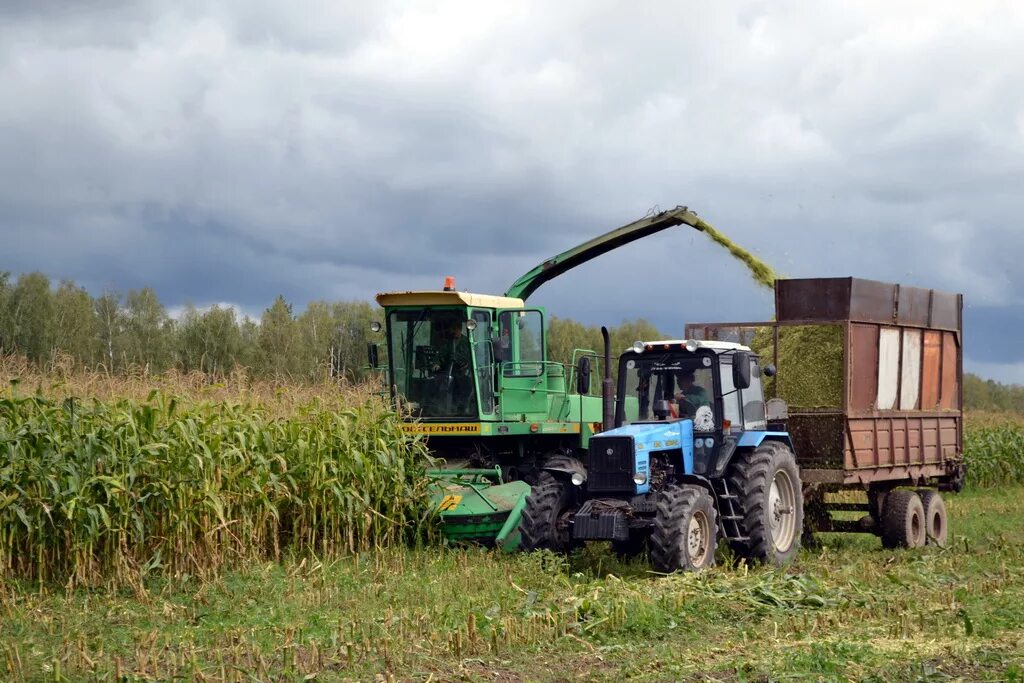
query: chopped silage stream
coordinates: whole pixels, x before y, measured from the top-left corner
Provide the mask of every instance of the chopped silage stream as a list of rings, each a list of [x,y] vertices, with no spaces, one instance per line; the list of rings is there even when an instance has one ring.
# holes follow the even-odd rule
[[[833,408],[841,405],[843,386],[843,349],[842,328],[836,325],[803,325],[799,326],[782,326],[779,331],[778,374],[775,378],[765,378],[765,392],[769,397],[776,394],[794,408]],[[753,280],[763,287],[774,290],[775,281],[780,278],[777,271],[749,251],[738,245],[715,228],[705,223],[704,231],[713,241],[728,250],[733,257],[747,267]],[[766,327],[755,330],[751,347],[761,358],[763,363],[775,362],[774,341],[771,328]]]

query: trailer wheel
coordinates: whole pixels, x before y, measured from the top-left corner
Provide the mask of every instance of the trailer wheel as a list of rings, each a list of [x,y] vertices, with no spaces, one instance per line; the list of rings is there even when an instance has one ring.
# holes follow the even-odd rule
[[[803,494],[800,477],[794,454],[786,444],[775,441],[766,441],[754,450],[738,455],[731,467],[730,482],[738,493],[739,513],[743,519],[740,525],[749,540],[733,543],[734,548],[739,554],[748,558],[777,565],[784,565],[793,560],[799,551],[804,522]]]
[[[700,571],[713,565],[717,542],[717,516],[713,499],[703,487],[670,485],[659,494],[654,523],[654,529],[649,540],[652,567],[659,572],[670,573],[680,569],[691,571]]]
[[[945,503],[939,492],[931,489],[919,489],[917,493],[921,500],[924,512],[926,543],[945,547],[948,537],[948,520]]]
[[[896,489],[886,495],[883,506],[882,543],[885,548],[905,547],[910,548],[920,547],[925,544],[926,532],[925,511],[920,497],[913,491],[905,489]]]
[[[521,546],[524,550],[550,549],[556,552],[567,552],[571,547],[571,530],[568,524],[568,518],[571,513],[572,492],[566,483],[557,479],[550,472],[540,472],[527,498],[520,522]]]

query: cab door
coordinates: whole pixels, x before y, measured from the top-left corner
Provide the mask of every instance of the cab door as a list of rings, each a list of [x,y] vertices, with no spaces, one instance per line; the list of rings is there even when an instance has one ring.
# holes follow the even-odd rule
[[[500,395],[499,407],[501,419],[510,420],[521,414],[533,415],[533,419],[546,419],[549,408],[543,312],[539,309],[513,309],[498,311],[498,336],[495,342],[495,356],[498,363],[498,383]]]

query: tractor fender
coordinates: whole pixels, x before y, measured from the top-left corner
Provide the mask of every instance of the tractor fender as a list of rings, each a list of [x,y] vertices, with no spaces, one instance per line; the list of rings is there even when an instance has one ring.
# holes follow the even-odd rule
[[[694,474],[682,474],[675,477],[677,482],[681,484],[686,484],[699,486],[707,490],[713,501],[716,511],[720,513],[719,506],[718,496],[714,489],[710,480],[703,476]]]
[[[539,467],[540,471],[547,471],[557,476],[571,477],[572,474],[578,473],[586,478],[586,469],[582,462],[574,456],[562,453],[556,453],[545,456],[541,461]]]
[[[708,473],[711,478],[718,478],[724,476],[729,466],[735,457],[741,454],[755,449],[766,441],[778,441],[786,445],[790,450],[795,451],[790,435],[786,432],[748,431],[743,433],[739,439],[734,441],[727,441],[720,450],[714,465]]]

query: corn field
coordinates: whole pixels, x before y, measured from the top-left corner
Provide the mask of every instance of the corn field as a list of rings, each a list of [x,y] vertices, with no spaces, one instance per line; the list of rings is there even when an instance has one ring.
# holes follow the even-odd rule
[[[973,425],[969,422],[964,435],[964,453],[967,466],[967,486],[987,488],[1016,483],[1024,483],[1024,425],[1007,419],[999,420],[987,419],[983,424]]]
[[[306,552],[326,556],[391,545],[421,535],[429,526],[425,471],[430,461],[423,443],[403,435],[397,417],[372,399],[340,411],[314,400],[284,419],[256,403],[198,402],[154,393],[145,400],[91,401],[0,396],[0,577],[66,582],[72,585],[130,585],[149,573],[204,576],[251,560],[280,557],[283,552]]]

